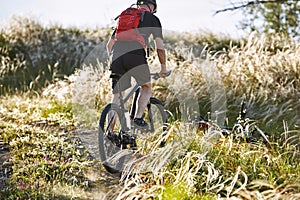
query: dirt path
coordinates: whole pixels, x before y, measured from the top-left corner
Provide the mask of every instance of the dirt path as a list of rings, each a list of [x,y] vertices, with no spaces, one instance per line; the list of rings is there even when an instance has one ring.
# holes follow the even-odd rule
[[[77,129],[79,130],[72,131],[71,134],[73,136],[79,138],[82,144],[89,152],[94,159],[100,160],[100,157],[98,147],[98,141],[97,130],[89,129]]]
[[[98,146],[98,141],[97,130],[89,129],[78,129],[71,132],[70,131],[70,135],[75,138],[79,138],[81,145],[85,147],[88,151],[90,155],[89,158],[97,161],[94,167],[94,171],[90,174],[91,183],[91,187],[89,191],[85,192],[82,197],[89,199],[100,200],[108,200],[113,199],[112,197],[117,193],[119,185],[119,180],[120,180],[119,176],[111,174],[105,171],[100,162],[100,156]]]

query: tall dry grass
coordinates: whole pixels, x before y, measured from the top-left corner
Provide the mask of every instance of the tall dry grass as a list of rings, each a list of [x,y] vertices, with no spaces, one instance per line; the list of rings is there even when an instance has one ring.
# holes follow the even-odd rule
[[[248,117],[255,119],[260,123],[264,129],[275,131],[279,133],[283,131],[283,124],[287,123],[290,128],[299,128],[300,119],[299,96],[300,79],[299,74],[299,43],[296,42],[279,34],[275,35],[263,36],[253,33],[248,39],[241,41],[240,46],[233,46],[227,50],[222,51],[212,54],[209,48],[204,48],[198,57],[192,50],[191,46],[176,46],[172,50],[178,53],[169,55],[169,65],[174,67],[173,78],[161,81],[154,85],[158,90],[154,93],[160,97],[164,102],[173,101],[177,92],[182,94],[188,98],[199,101],[199,109],[203,115],[211,111],[213,99],[219,98],[219,107],[221,101],[227,104],[226,110],[229,121],[234,122],[240,107],[240,102],[244,99],[246,100],[248,109]],[[161,94],[161,90],[168,90],[167,96]],[[182,55],[183,61],[178,60],[177,54]]]
[[[300,81],[299,72],[300,70],[299,43],[293,41],[289,38],[287,38],[280,34],[268,36],[260,36],[253,33],[245,44],[239,49],[234,47],[218,60],[217,66],[220,70],[223,77],[224,83],[232,94],[233,97],[245,94],[249,100],[250,105],[249,113],[252,117],[259,120],[268,127],[277,128],[281,131],[280,127],[283,127],[283,120],[291,127],[299,129],[299,109],[300,111],[299,99],[300,91],[299,93]]]

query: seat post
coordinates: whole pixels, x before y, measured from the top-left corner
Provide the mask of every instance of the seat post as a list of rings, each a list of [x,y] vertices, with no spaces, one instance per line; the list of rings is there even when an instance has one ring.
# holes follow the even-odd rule
[[[120,104],[119,105],[123,112],[124,111],[125,111],[124,101],[122,91],[121,90],[120,81],[118,81],[117,84],[119,96],[118,99],[119,97],[119,102]]]

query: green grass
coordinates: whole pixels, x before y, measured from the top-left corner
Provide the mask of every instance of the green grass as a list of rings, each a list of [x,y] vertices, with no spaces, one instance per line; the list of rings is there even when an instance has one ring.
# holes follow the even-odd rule
[[[69,133],[74,129],[74,125],[70,111],[70,104],[63,104],[50,100],[39,97],[27,97],[26,94],[21,96],[7,96],[2,98],[1,103],[1,117],[0,126],[1,138],[5,143],[9,144],[10,149],[13,174],[9,183],[9,190],[2,195],[11,198],[47,198],[45,199],[58,197],[53,192],[53,187],[66,187],[70,188],[74,187],[85,188],[87,183],[86,170],[93,167],[93,162],[88,158],[88,154],[79,141],[72,137]],[[71,198],[66,195],[65,198]]]

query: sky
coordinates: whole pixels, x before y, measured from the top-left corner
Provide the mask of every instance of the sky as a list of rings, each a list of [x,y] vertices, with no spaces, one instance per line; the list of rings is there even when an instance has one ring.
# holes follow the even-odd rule
[[[86,0],[82,1],[76,0],[0,0],[1,11],[0,14],[0,27],[4,26],[13,15],[20,16],[29,16],[33,17],[43,24],[48,25],[61,25],[65,27],[91,28],[112,26],[116,25],[114,19],[125,8],[136,2],[135,0]],[[160,19],[164,30],[170,30],[182,32],[211,32],[217,34],[225,34],[234,37],[239,37],[243,35],[243,31],[237,28],[239,21],[242,17],[241,12],[227,12],[214,15],[215,11],[231,6],[230,2],[237,2],[238,0],[188,0],[183,1],[165,0],[157,0],[158,10],[156,14]]]

